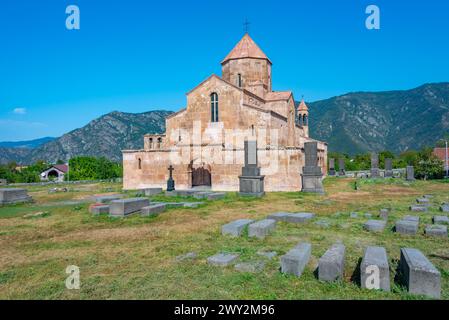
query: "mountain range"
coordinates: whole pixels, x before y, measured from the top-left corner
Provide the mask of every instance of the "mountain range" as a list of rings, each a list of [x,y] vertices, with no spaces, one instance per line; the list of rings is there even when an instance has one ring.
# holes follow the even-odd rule
[[[329,150],[352,154],[371,151],[389,150],[398,153],[411,149],[418,149],[424,146],[433,146],[435,142],[449,133],[449,83],[434,83],[421,86],[411,90],[379,92],[355,92],[324,100],[308,103],[310,117],[309,124],[311,137],[328,142]],[[115,161],[121,161],[121,149],[138,149],[143,147],[143,135],[149,133],[160,133],[165,131],[165,117],[173,112],[159,110],[142,113],[126,113],[115,111],[102,116],[83,127],[72,131],[58,138],[45,138],[26,142],[10,143],[0,143],[0,164],[12,161],[25,164],[41,160],[52,162],[59,160],[65,160],[78,155],[104,156]]]

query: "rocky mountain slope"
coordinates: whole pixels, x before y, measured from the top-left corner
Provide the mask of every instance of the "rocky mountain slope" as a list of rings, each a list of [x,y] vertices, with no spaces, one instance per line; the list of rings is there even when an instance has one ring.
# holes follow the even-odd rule
[[[410,149],[418,149],[424,146],[433,146],[435,142],[449,132],[449,83],[439,83],[435,84],[427,84],[411,90],[401,91],[377,92],[373,93],[365,92],[351,93],[325,100],[309,103],[311,137],[328,142],[330,151],[346,152],[351,154],[359,152],[389,150],[396,152],[400,152]]]

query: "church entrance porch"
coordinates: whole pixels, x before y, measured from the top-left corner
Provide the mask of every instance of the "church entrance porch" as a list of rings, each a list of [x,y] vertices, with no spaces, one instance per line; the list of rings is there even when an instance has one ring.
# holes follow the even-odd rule
[[[192,170],[192,187],[205,186],[211,186],[211,173],[210,166],[206,165],[202,165],[197,167],[193,167]]]

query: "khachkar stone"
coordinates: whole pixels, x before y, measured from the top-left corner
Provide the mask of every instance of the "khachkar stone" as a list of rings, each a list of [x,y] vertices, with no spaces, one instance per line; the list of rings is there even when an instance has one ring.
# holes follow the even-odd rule
[[[406,169],[406,180],[409,181],[413,181],[415,180],[414,171],[414,167],[412,166],[407,166]]]
[[[323,176],[321,169],[318,165],[318,147],[317,142],[304,142],[305,163],[302,174],[302,192],[320,193],[323,194],[324,190],[322,182]]]
[[[339,176],[344,176],[346,175],[345,168],[345,162],[343,158],[340,158],[339,161]]]
[[[260,167],[258,167],[257,148],[257,141],[253,140],[248,140],[244,142],[245,165],[242,168],[242,175],[239,176],[239,194],[245,196],[255,196],[260,197],[264,195],[264,177],[260,173]]]
[[[169,171],[169,178],[167,182],[167,191],[174,191],[175,189],[175,181],[173,180],[173,176],[172,174],[174,170],[173,166],[171,164],[168,169]]]
[[[392,159],[390,158],[385,158],[385,177],[393,177],[392,163]]]
[[[380,176],[379,171],[379,158],[377,153],[372,153],[371,156],[371,171],[370,169],[371,174],[371,178],[376,178]]]
[[[4,189],[0,189],[0,205],[9,204],[28,202],[32,201],[32,199],[28,194],[26,189],[11,188],[8,188]]]
[[[329,161],[329,176],[334,176],[336,175],[335,166],[335,160],[334,158],[330,158]]]

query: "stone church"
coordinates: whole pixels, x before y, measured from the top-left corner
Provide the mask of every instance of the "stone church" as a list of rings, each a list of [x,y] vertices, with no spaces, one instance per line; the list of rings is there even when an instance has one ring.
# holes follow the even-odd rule
[[[222,62],[222,77],[213,74],[187,93],[187,107],[166,117],[166,132],[162,134],[149,134],[144,136],[144,150],[123,150],[124,189],[139,189],[157,187],[165,187],[169,176],[168,166],[172,166],[176,189],[189,189],[195,187],[201,187],[222,191],[239,191],[239,179],[244,161],[244,140],[257,140],[257,155],[261,174],[265,176],[265,191],[300,191],[302,187],[301,175],[304,164],[304,143],[316,141],[318,145],[318,163],[324,175],[327,171],[327,144],[313,139],[309,137],[309,109],[303,101],[296,105],[292,91],[272,91],[272,62],[247,33],[246,33]]]

